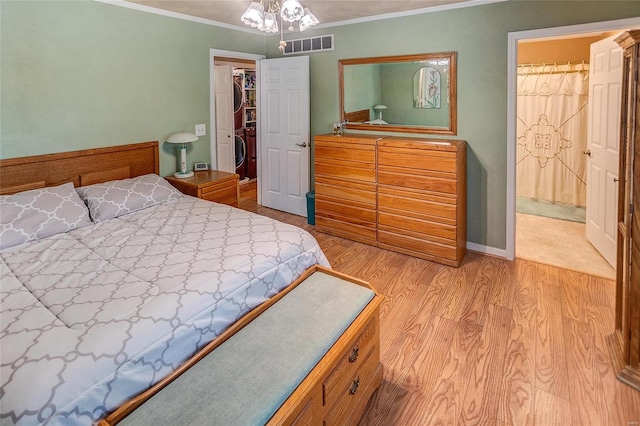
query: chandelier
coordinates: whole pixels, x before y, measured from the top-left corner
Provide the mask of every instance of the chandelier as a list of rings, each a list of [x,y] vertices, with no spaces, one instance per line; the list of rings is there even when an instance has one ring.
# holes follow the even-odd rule
[[[299,30],[303,31],[319,23],[318,19],[313,15],[307,7],[303,7],[298,0],[284,0],[281,6],[279,0],[261,0],[258,2],[253,0],[240,19],[245,24],[268,33],[276,33],[280,30],[277,21],[279,16],[282,27],[282,20],[290,23],[288,29],[294,31],[294,22],[298,22]],[[283,50],[286,44],[281,38],[280,49]]]

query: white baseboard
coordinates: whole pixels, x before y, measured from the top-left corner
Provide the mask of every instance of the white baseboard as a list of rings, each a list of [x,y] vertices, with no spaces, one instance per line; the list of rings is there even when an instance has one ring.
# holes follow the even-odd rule
[[[466,247],[468,250],[480,253],[494,256],[507,259],[507,254],[505,249],[501,249],[493,247],[478,244],[470,242],[467,242]]]

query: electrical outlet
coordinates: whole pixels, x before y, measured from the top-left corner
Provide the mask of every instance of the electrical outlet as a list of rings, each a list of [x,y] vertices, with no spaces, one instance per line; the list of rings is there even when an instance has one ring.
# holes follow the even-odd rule
[[[196,125],[195,126],[195,135],[198,136],[205,136],[206,134],[206,124],[198,124]]]

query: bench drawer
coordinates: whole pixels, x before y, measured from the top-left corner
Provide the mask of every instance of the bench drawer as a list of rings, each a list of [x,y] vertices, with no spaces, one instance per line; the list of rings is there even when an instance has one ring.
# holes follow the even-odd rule
[[[379,347],[373,347],[367,354],[361,366],[349,380],[346,387],[340,392],[338,400],[328,413],[324,420],[324,426],[339,425],[356,425],[361,416],[361,414],[369,398],[369,392],[366,391],[374,384],[376,373],[379,368]]]
[[[372,319],[367,325],[364,330],[355,340],[348,350],[342,354],[340,361],[332,372],[323,383],[324,406],[332,406],[340,397],[345,398],[345,389],[352,383],[357,372],[365,361],[374,347],[377,340],[377,331],[376,322]]]

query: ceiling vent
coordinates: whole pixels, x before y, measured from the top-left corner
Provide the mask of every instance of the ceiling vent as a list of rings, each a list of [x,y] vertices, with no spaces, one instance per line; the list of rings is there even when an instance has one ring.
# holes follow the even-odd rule
[[[284,51],[284,55],[291,55],[301,53],[315,52],[318,51],[334,50],[334,35],[333,34],[293,40],[287,40],[287,45]]]

